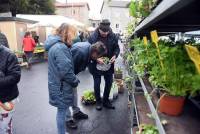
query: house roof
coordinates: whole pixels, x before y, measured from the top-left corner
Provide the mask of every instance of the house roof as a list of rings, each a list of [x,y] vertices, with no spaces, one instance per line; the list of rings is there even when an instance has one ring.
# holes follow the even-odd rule
[[[38,22],[40,24],[38,25],[45,26],[56,26],[56,27],[62,24],[63,23],[73,24],[77,26],[83,27],[84,25],[84,24],[71,18],[66,17],[58,15],[38,15],[22,14],[17,14],[18,19],[19,18],[26,19],[30,19]]]
[[[104,7],[106,4],[107,2],[108,4],[107,5],[110,7],[124,8],[128,8],[130,4],[131,1],[129,0],[112,0],[108,1],[104,0],[100,11],[101,14]]]
[[[130,1],[121,1],[117,0],[119,1],[110,1],[108,5],[110,6],[108,7],[115,7],[124,8],[128,8],[128,7],[130,3]]]
[[[33,24],[39,22],[37,21],[26,19],[15,17],[0,17],[0,22],[3,21],[16,21],[29,23]]]
[[[55,6],[56,8],[60,8],[73,7],[71,6],[76,7],[82,7],[87,6],[88,10],[90,10],[89,4],[86,2],[82,2],[76,3],[78,2],[70,3],[65,3],[55,2]]]

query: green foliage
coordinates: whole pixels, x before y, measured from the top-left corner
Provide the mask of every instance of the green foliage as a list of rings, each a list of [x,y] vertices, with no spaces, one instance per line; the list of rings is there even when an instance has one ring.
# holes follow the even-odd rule
[[[94,94],[94,91],[89,90],[85,90],[87,91],[84,91],[83,96],[86,101],[96,101]]]
[[[137,20],[132,20],[134,21],[129,22],[127,28],[126,29],[128,36],[131,36],[135,28],[137,22],[134,22]]]
[[[138,39],[135,39],[130,42],[129,47],[130,48],[134,47],[134,51],[129,52],[129,54],[127,57],[127,61],[131,63],[130,68],[131,67],[136,71],[138,75],[143,76],[145,71],[147,70],[150,75],[149,79],[151,83],[155,86],[162,87],[169,95],[178,96],[185,96],[188,94],[193,95],[193,96],[200,91],[200,75],[198,74],[197,74],[195,66],[188,56],[184,46],[185,43],[174,43],[166,41],[159,41],[159,47],[162,63],[163,61],[164,67],[165,68],[161,68],[160,61],[155,44],[148,42],[147,46],[144,45],[142,40]],[[128,57],[131,57],[130,60]]]
[[[132,85],[133,77],[128,76],[128,77],[125,78],[125,82],[128,89],[131,90],[132,90]]]
[[[122,74],[122,69],[119,67],[115,69],[115,73],[118,74]]]
[[[136,2],[132,0],[129,6],[129,11],[130,15],[136,17],[137,15],[137,8],[136,10],[137,6],[136,8]]]
[[[16,16],[16,14],[54,14],[55,11],[54,0],[10,0],[6,1],[0,2],[0,6],[2,3],[2,5],[7,5],[3,7],[3,6],[0,8],[0,12],[11,11],[13,16]]]
[[[130,15],[136,18],[141,18],[146,17],[150,14],[152,7],[154,7],[157,0],[143,0],[135,1],[137,0],[132,0],[130,5],[129,8]]]
[[[109,64],[110,60],[108,57],[102,57],[103,61],[105,64]]]
[[[140,130],[135,133],[137,134],[159,134],[159,132],[156,126],[146,124],[142,124],[142,126],[141,124],[139,128]]]

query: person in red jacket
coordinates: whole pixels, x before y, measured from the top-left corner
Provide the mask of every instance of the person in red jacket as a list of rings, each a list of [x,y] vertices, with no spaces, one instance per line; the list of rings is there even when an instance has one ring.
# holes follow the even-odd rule
[[[36,44],[34,40],[31,36],[30,32],[26,32],[24,37],[23,40],[23,49],[27,59],[28,63],[29,67],[30,66],[30,62],[33,56],[33,52],[35,47],[36,47]]]

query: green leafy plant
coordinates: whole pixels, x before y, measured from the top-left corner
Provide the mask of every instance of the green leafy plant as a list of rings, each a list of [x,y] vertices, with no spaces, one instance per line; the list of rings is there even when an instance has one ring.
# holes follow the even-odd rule
[[[136,18],[141,18],[146,17],[150,14],[151,10],[155,5],[157,1],[158,0],[132,0],[129,6],[129,9],[130,15]]]
[[[105,64],[109,64],[110,60],[108,57],[102,57],[103,61]]]
[[[199,78],[200,76],[196,74],[196,70],[194,65],[189,58],[185,50],[184,45],[179,44],[175,46],[170,45],[165,42],[161,41],[162,42],[159,42],[160,51],[163,63],[164,63],[164,68],[162,68],[157,64],[159,64],[159,60],[157,57],[157,61],[155,57],[154,62],[156,61],[157,62],[158,63],[154,65],[152,64],[150,71],[149,70],[151,77],[150,79],[156,84],[164,89],[169,95],[176,96],[185,96],[188,94],[195,94],[193,93],[200,89],[196,87],[200,87],[200,83],[196,83],[199,82]]]
[[[139,127],[139,131],[136,132],[136,134],[159,134],[159,132],[156,126],[147,124],[141,124]]]
[[[118,68],[115,69],[115,73],[118,74],[122,74],[122,69],[118,67]]]
[[[125,78],[125,83],[128,89],[131,90],[132,90],[132,85],[133,77],[128,76],[128,77]]]
[[[85,90],[87,91],[84,91],[83,96],[84,100],[89,101],[94,101],[92,102],[96,101],[94,94],[94,91],[89,90]]]
[[[164,67],[162,68],[160,64],[160,60],[158,56],[157,49],[155,45],[155,44],[149,42],[146,46],[144,45],[142,40],[136,38],[132,40],[129,44],[129,48],[130,48],[134,47],[134,51],[130,51],[128,55],[127,60],[130,64],[129,65],[130,68],[137,72],[138,75],[143,76],[147,70],[150,75],[149,80],[153,85],[159,87],[163,87],[161,88],[170,95],[175,96],[184,96],[188,95],[188,94],[193,96],[200,92],[200,75],[197,74],[195,66],[188,56],[184,46],[185,43],[176,42],[176,43],[163,40],[159,41],[159,48],[162,62],[163,62]]]

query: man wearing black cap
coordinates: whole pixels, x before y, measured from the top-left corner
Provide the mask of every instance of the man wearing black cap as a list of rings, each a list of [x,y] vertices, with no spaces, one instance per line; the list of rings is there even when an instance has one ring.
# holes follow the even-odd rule
[[[111,27],[110,29],[110,24],[109,20],[106,19],[102,20],[99,26],[89,38],[88,41],[92,44],[98,41],[102,41],[107,49],[107,53],[103,56],[106,57],[108,57],[110,59],[111,67],[108,71],[102,71],[97,69],[97,64],[104,64],[103,59],[101,58],[96,59],[98,60],[92,60],[89,65],[89,70],[92,75],[93,75],[94,83],[95,96],[97,101],[96,109],[99,110],[103,109],[102,108],[102,104],[103,104],[104,107],[110,109],[115,109],[115,108],[111,103],[109,100],[109,96],[113,81],[114,65],[115,60],[118,56],[120,51],[118,43],[118,39],[116,35],[113,33]],[[103,97],[103,103],[102,103],[100,93],[101,76],[104,76],[105,81],[105,85]]]

